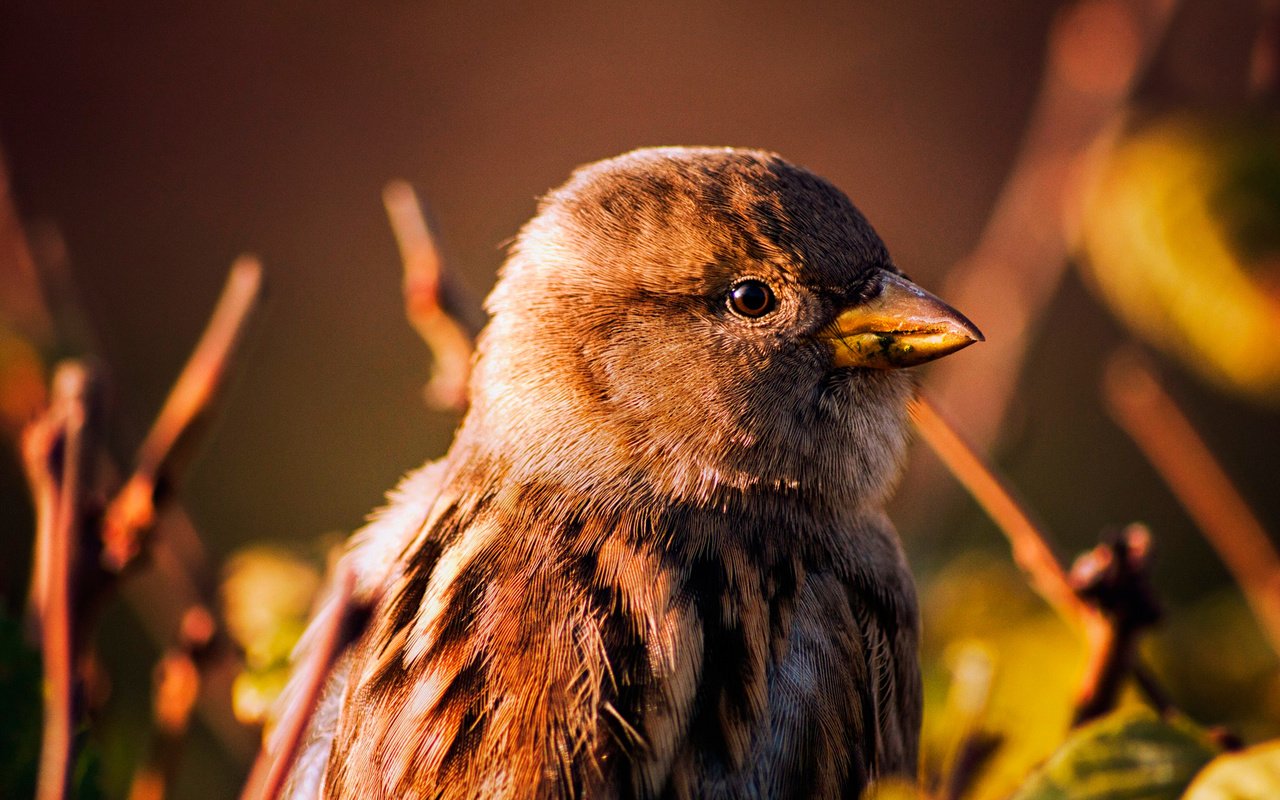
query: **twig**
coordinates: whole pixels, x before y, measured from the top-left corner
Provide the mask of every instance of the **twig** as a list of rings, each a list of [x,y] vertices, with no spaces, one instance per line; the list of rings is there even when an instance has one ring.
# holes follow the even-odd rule
[[[962,439],[928,399],[919,396],[911,408],[918,432],[930,447],[1002,531],[1011,544],[1013,558],[1034,589],[1065,621],[1079,629],[1086,646],[1086,663],[1076,701],[1078,722],[1114,705],[1115,694],[1112,690],[1130,673],[1142,675],[1138,685],[1161,711],[1169,709],[1167,697],[1151,674],[1132,651],[1133,632],[1121,628],[1131,623],[1127,606],[1121,614],[1095,596],[1087,603],[1089,583],[1082,577],[1070,580],[1049,546],[1043,532],[989,464]],[[1122,575],[1132,582],[1144,577],[1145,561]]]
[[[45,620],[49,617],[51,585],[62,583],[62,575],[76,575],[79,597],[69,598],[65,615],[71,620],[69,635],[49,638],[68,642],[68,658],[45,659],[69,675],[74,675],[76,642],[87,639],[87,631],[79,630],[75,619],[90,607],[83,583],[96,583],[100,591],[113,582],[104,578],[98,557],[103,541],[98,537],[71,560],[57,559],[59,578],[54,581],[55,561],[50,552],[54,544],[59,488],[49,462],[61,434],[55,421],[60,403],[47,408],[41,397],[42,416],[23,430],[22,453],[37,516],[29,603],[28,624],[32,639],[44,641]],[[42,347],[54,347],[58,340],[67,345],[68,328],[73,330],[72,340],[83,350],[93,338],[84,333],[81,315],[74,313],[67,285],[60,285],[62,304],[47,296],[37,273],[38,254],[42,243],[52,257],[52,266],[47,259],[42,266],[62,267],[66,251],[57,236],[37,237],[33,246],[15,209],[4,161],[0,156],[0,303],[10,321]],[[140,458],[139,479],[121,498],[116,512],[117,530],[140,524],[137,519],[151,520],[159,491],[172,482],[171,454],[196,414],[187,409],[188,421],[178,419],[182,410],[176,400],[182,394],[175,388],[166,407],[170,421],[156,424]],[[154,619],[156,607],[166,605],[156,598],[172,601],[175,576],[180,589],[198,585],[190,576],[191,566],[178,561],[175,568],[157,571],[164,588],[152,592],[150,600],[139,600],[137,591],[126,591],[135,606],[144,605]],[[259,268],[256,263],[235,267],[231,281],[241,288],[235,292],[223,292],[242,296],[251,276],[255,285],[253,293],[256,298]],[[45,727],[46,741],[50,735],[68,744],[44,748],[45,755],[70,747],[70,716],[61,714],[67,725]],[[210,726],[230,751],[235,749],[234,731],[210,713]],[[228,684],[233,671],[225,667],[229,657],[224,649],[221,657],[209,666],[212,678]],[[69,688],[56,695],[46,692],[48,704],[70,709],[70,678],[59,678],[56,683]],[[41,768],[41,781],[55,782],[56,775],[64,776],[69,757],[61,768]],[[82,444],[80,456],[88,466],[98,459],[98,447],[86,448]],[[149,494],[138,485],[149,481],[154,489]],[[217,376],[207,386],[210,395],[218,382]],[[189,539],[199,540],[193,529],[187,531]],[[54,378],[55,390],[61,383],[60,378]],[[174,516],[185,521],[185,516],[177,512]],[[50,312],[51,303],[60,313]],[[93,563],[86,563],[92,551]]]
[[[941,295],[972,318],[987,335],[987,344],[958,361],[939,363],[930,380],[936,397],[962,421],[973,440],[985,448],[994,440],[1008,407],[1043,308],[1051,301],[1066,269],[1068,245],[1063,223],[1068,191],[1080,159],[1103,133],[1112,128],[1156,50],[1178,5],[1177,0],[1081,0],[1062,10],[1050,34],[1044,80],[1021,150],[976,247],[952,270]]]
[[[153,713],[156,725],[148,763],[135,774],[129,793],[129,800],[162,800],[175,778],[182,748],[192,713],[200,693],[202,682],[199,663],[203,659],[218,627],[212,613],[204,606],[196,605],[187,609],[183,617],[177,645],[168,649],[156,667],[154,677]]]
[[[1249,507],[1194,427],[1163,387],[1150,365],[1130,352],[1115,356],[1108,366],[1103,385],[1105,400],[1113,419],[1136,444],[1233,574],[1272,648],[1280,655],[1280,556],[1255,513]]]
[[[1082,626],[1094,613],[1076,594],[1059,562],[1047,543],[1047,538],[1009,488],[971,445],[965,442],[928,399],[921,395],[910,408],[917,429],[924,440],[1009,539],[1014,560],[1027,577],[1035,591],[1069,623]]]
[[[940,793],[941,800],[960,800],[967,794],[992,758],[1004,742],[1004,736],[1000,733],[976,729],[968,732],[959,742],[951,769],[947,772]]]
[[[37,795],[38,800],[60,800],[64,797],[73,755],[73,734],[76,710],[74,676],[76,662],[75,595],[72,581],[77,567],[86,491],[91,489],[96,440],[90,428],[96,413],[90,406],[94,392],[93,377],[83,363],[67,362],[58,367],[52,383],[51,404],[46,414],[27,428],[23,438],[24,464],[33,493],[37,515],[36,580],[38,591],[35,607],[43,661],[44,713]]]
[[[335,660],[360,633],[358,625],[353,624],[361,609],[353,601],[355,573],[339,560],[331,583],[332,588],[313,620],[315,639],[296,668],[294,680],[298,686],[297,695],[291,698],[267,744],[262,749],[251,770],[241,795],[241,800],[275,800],[289,775],[308,725]]]
[[[31,492],[36,525],[28,611],[28,633],[32,641],[39,641],[46,616],[53,567],[51,550],[55,536],[54,527],[58,503],[57,484],[51,461],[55,445],[66,424],[61,417],[65,412],[65,401],[48,408],[43,415],[24,428],[21,439],[21,453],[26,479]],[[55,386],[64,385],[67,379],[55,380]],[[63,369],[71,369],[70,365],[64,365]]]
[[[262,279],[260,262],[246,255],[234,262],[222,293],[201,338],[176,381],[138,453],[136,470],[108,507],[103,521],[103,568],[119,575],[149,543],[148,535],[156,525],[156,509],[164,493],[176,483],[181,460],[202,420],[209,414],[246,331],[249,319],[260,298]],[[176,553],[164,546],[151,547],[176,603],[185,604],[176,645],[169,646],[157,667],[155,709],[156,732],[150,760],[136,773],[130,794],[131,800],[144,800],[163,797],[175,774],[191,714],[204,682],[203,669],[221,662],[222,648],[210,649],[217,629],[207,598]],[[202,551],[196,538],[195,549]]]
[[[1133,524],[1114,537],[1079,557],[1073,566],[1070,578],[1077,594],[1084,598],[1106,618],[1107,624],[1099,628],[1100,640],[1093,649],[1076,702],[1073,725],[1078,726],[1105,713],[1115,707],[1124,679],[1134,674],[1137,663],[1137,644],[1142,633],[1160,619],[1161,611],[1149,581],[1151,537],[1145,525]],[[1167,699],[1160,691],[1158,706],[1162,713],[1168,710]],[[1140,686],[1151,684],[1152,676],[1144,671]]]
[[[1175,712],[1176,708],[1168,692],[1159,682],[1146,664],[1136,659],[1132,666],[1132,672],[1135,683],[1142,694],[1153,709],[1163,716]]]
[[[156,506],[162,493],[175,482],[177,461],[182,452],[181,444],[189,443],[195,423],[207,414],[225,378],[230,361],[243,338],[249,316],[259,300],[261,287],[261,266],[255,257],[243,256],[234,263],[214,312],[197,346],[172,389],[139,451],[135,471],[107,508],[103,527],[104,565],[109,571],[120,572],[135,558],[142,546],[142,540],[154,525]]]
[[[389,182],[383,192],[384,204],[399,247],[404,268],[403,289],[407,318],[429,349],[433,363],[424,393],[427,402],[434,407],[454,410],[465,408],[472,353],[472,343],[469,334],[441,305],[441,257],[413,188],[406,181]]]

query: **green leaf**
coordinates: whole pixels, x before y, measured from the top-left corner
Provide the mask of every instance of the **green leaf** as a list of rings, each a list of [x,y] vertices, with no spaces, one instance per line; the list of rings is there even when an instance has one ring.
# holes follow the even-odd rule
[[[1273,741],[1236,753],[1225,754],[1213,760],[1196,778],[1184,796],[1185,800],[1267,800],[1280,797],[1280,741]]]
[[[1147,708],[1121,710],[1075,731],[1051,758],[1035,772],[1013,797],[1017,800],[1176,800],[1199,770],[1216,755],[1215,749],[1203,732],[1188,722],[1163,720]]]

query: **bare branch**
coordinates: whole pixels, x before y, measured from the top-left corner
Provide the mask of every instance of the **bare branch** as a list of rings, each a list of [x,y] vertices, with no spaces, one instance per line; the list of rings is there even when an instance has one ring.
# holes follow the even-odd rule
[[[214,312],[197,346],[172,389],[140,449],[135,471],[107,508],[103,526],[104,548],[103,557],[106,568],[115,572],[122,571],[140,551],[143,538],[154,526],[156,505],[162,491],[176,482],[178,462],[184,444],[188,444],[197,422],[207,414],[225,379],[229,364],[244,336],[248,319],[259,299],[261,288],[261,266],[255,257],[243,256],[234,263]]]
[[[987,447],[999,431],[1042,309],[1052,300],[1066,268],[1069,244],[1063,226],[1068,191],[1081,158],[1102,134],[1112,128],[1161,41],[1178,4],[1175,0],[1082,0],[1062,9],[1051,31],[1043,83],[1021,150],[975,249],[953,269],[941,294],[972,318],[987,335],[987,343],[960,361],[940,363],[930,380],[936,397],[961,420],[975,442]]]
[[[1008,538],[1014,559],[1038,594],[1068,622],[1080,626],[1094,613],[1076,594],[1059,562],[1049,547],[1045,534],[988,463],[954,429],[927,398],[920,396],[910,410],[920,435]]]
[[[128,800],[162,800],[176,777],[181,752],[193,710],[199,697],[202,684],[200,663],[216,633],[217,625],[211,612],[202,605],[188,607],[183,617],[177,643],[169,648],[156,666],[154,676],[153,715],[156,723],[149,760],[134,776]]]
[[[89,428],[95,416],[90,406],[94,386],[91,372],[80,362],[66,362],[59,366],[52,382],[51,403],[45,415],[27,427],[23,439],[24,465],[33,494],[37,516],[37,539],[35,556],[33,610],[37,618],[44,673],[44,713],[37,795],[38,800],[60,800],[64,797],[73,755],[73,735],[76,713],[74,680],[76,631],[73,614],[76,604],[73,581],[77,569],[86,493],[91,490],[96,438]]]
[[[1014,560],[1027,577],[1033,589],[1070,624],[1079,629],[1086,646],[1086,664],[1076,699],[1076,725],[1114,707],[1118,688],[1128,675],[1140,677],[1139,685],[1162,711],[1169,708],[1167,698],[1150,672],[1140,661],[1134,649],[1138,632],[1155,621],[1146,612],[1147,608],[1139,600],[1152,597],[1145,581],[1149,534],[1133,526],[1119,542],[1097,548],[1070,579],[1048,545],[1047,537],[985,459],[960,437],[929,400],[920,396],[911,408],[918,432],[945,465],[999,527],[1011,544]],[[1100,561],[1107,553],[1128,565],[1123,570],[1107,572]],[[1098,594],[1094,579],[1109,578],[1105,594]]]
[[[1069,577],[1077,594],[1086,600],[1105,617],[1106,625],[1097,627],[1098,639],[1090,651],[1090,656],[1076,701],[1073,725],[1080,725],[1106,713],[1115,707],[1125,678],[1134,675],[1138,665],[1137,646],[1141,633],[1159,621],[1162,613],[1149,581],[1151,534],[1144,525],[1135,524],[1076,559]],[[1154,686],[1152,676],[1144,669],[1140,686]],[[1167,699],[1156,689],[1163,705],[1162,711],[1168,710]]]
[[[352,621],[359,610],[354,601],[355,574],[340,560],[335,568],[330,591],[315,615],[308,636],[315,637],[295,671],[294,681],[298,687],[297,694],[291,698],[268,742],[263,747],[252,768],[241,795],[241,800],[275,800],[289,775],[308,725],[335,660],[359,633]]]
[[[1139,448],[1233,574],[1273,650],[1280,654],[1280,559],[1269,535],[1184,413],[1163,387],[1150,365],[1131,351],[1114,356],[1105,375],[1103,391],[1111,416]]]
[[[99,436],[68,437],[66,398],[77,396],[75,364],[61,369],[53,381],[54,397],[46,407],[41,376],[40,416],[22,430],[22,456],[35,507],[36,525],[28,617],[29,634],[46,649],[46,716],[55,723],[45,725],[40,797],[62,796],[71,754],[76,672],[83,658],[75,652],[89,638],[84,618],[101,592],[114,586],[97,557],[106,539],[105,531],[61,513],[66,506],[81,514],[85,496],[96,489],[86,470],[100,461]],[[116,539],[136,549],[142,527],[151,525],[158,493],[174,483],[174,457],[221,381],[226,359],[217,353],[234,349],[243,323],[233,319],[246,316],[258,292],[261,268],[251,259],[241,259],[234,268],[218,310],[141,452],[138,472],[118,499],[114,515]],[[49,230],[42,236],[24,229],[12,202],[4,162],[0,157],[0,303],[10,321],[42,347],[67,340],[68,331],[82,347],[90,343],[61,270],[66,256],[62,241]],[[158,643],[167,641],[174,624],[157,625],[159,618],[195,601],[203,582],[194,579],[205,565],[165,557],[166,542],[151,552],[168,566],[155,571],[156,580],[143,587],[126,584],[125,593],[134,605],[142,607]],[[230,752],[245,753],[248,735],[224,715],[207,714],[211,728]],[[232,674],[230,651],[222,647],[214,660],[199,664],[206,684],[211,680],[228,689]],[[84,466],[86,476],[69,493],[60,474],[77,460]],[[200,550],[196,533],[178,526],[179,531]],[[179,508],[172,516],[190,527]],[[54,271],[53,287],[41,283]],[[91,522],[104,523],[95,512]]]
[[[940,784],[931,795],[939,800],[959,800],[967,794],[1004,741],[1003,736],[986,728],[984,724],[987,715],[995,669],[991,655],[981,646],[967,646],[961,648],[952,661],[952,680],[945,703],[944,718],[957,727],[958,733],[944,761],[940,776]]]
[[[412,187],[405,181],[392,181],[384,188],[383,199],[400,251],[404,267],[403,289],[407,319],[426,344],[433,360],[429,381],[424,390],[425,399],[434,408],[465,409],[473,346],[470,335],[442,306],[440,283],[442,261],[434,239],[427,225],[418,199]]]

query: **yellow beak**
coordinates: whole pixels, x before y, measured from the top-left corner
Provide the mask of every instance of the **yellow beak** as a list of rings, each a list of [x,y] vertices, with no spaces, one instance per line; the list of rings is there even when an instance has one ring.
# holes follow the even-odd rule
[[[982,333],[960,312],[901,276],[885,271],[881,277],[881,292],[873,299],[842,311],[833,323],[820,336],[831,344],[836,366],[890,369],[913,366],[947,355],[984,339]]]

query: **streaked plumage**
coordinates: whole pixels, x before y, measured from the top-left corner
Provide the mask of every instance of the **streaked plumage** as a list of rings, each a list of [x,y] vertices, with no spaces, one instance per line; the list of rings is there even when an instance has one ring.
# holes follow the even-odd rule
[[[915,773],[920,707],[915,592],[893,528],[881,510],[902,460],[911,379],[902,371],[836,365],[910,363],[949,352],[979,336],[960,316],[899,278],[880,239],[842,193],[810,173],[758,150],[665,148],[642,150],[580,169],[522,230],[488,304],[492,320],[480,340],[469,412],[448,455],[408,476],[373,522],[354,537],[347,558],[358,576],[358,594],[377,601],[366,633],[338,662],[292,777],[294,795],[352,798],[853,797],[876,775]],[[892,291],[945,317],[925,341],[921,320],[893,330],[849,328],[847,311],[882,304]],[[758,280],[743,307],[760,316],[741,313],[730,296],[747,279]],[[883,350],[863,353],[860,335]]]

